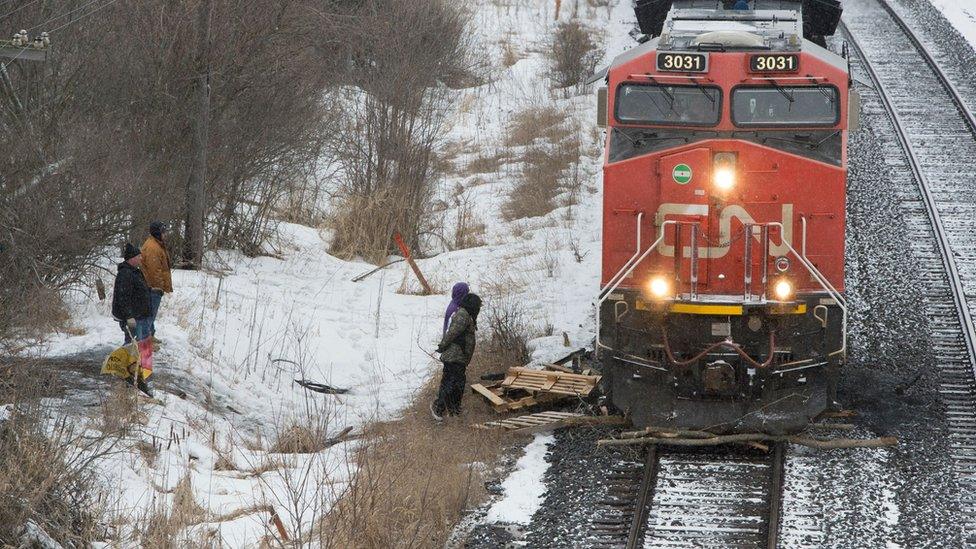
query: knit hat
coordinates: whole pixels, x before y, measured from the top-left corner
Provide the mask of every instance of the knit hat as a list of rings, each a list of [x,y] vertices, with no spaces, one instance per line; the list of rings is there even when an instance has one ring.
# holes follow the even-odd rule
[[[161,240],[163,234],[168,228],[164,222],[158,221],[152,221],[149,226],[149,231],[150,235],[156,238]]]
[[[124,250],[123,257],[125,261],[127,261],[137,256],[141,255],[141,251],[130,243],[126,243]]]

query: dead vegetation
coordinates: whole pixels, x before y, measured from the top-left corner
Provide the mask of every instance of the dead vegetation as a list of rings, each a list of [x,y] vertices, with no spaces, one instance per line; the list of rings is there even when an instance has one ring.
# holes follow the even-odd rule
[[[574,199],[574,189],[579,188],[573,184],[573,175],[581,153],[581,143],[574,135],[555,143],[534,145],[527,149],[523,155],[518,179],[502,208],[503,217],[508,221],[545,215],[560,205],[556,200],[563,192],[568,192],[566,204],[571,204]]]
[[[338,503],[324,519],[317,538],[327,547],[379,547],[422,548],[443,546],[455,525],[467,511],[480,503],[485,497],[484,483],[494,464],[508,442],[503,434],[472,429],[469,425],[493,419],[496,415],[469,393],[464,396],[464,414],[459,418],[449,418],[441,425],[435,425],[427,408],[436,394],[440,376],[436,375],[418,394],[414,402],[398,421],[373,425],[359,450],[353,456],[358,469],[351,483]],[[499,371],[500,365],[487,353],[479,352],[467,371],[469,382],[486,373]]]
[[[589,77],[595,72],[596,66],[602,55],[593,39],[589,30],[576,20],[564,23],[560,23],[553,37],[550,53],[550,65],[553,82],[556,88],[581,88]]]
[[[26,363],[13,366],[14,371],[7,379],[13,383],[0,391],[1,402],[10,403],[0,408],[0,547],[33,547],[46,535],[66,547],[83,547],[104,536],[105,512],[103,495],[93,463],[115,451],[120,440],[117,433],[103,435],[93,434],[75,423],[75,419],[59,411],[41,405],[42,399],[50,391],[44,386],[53,382],[53,376],[33,369],[31,364]]]

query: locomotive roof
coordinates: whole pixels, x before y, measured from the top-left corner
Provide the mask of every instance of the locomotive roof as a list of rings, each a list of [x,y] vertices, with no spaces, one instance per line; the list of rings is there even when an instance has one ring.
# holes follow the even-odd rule
[[[673,9],[665,21],[658,48],[662,50],[699,50],[720,47],[725,50],[743,50],[799,51],[802,44],[803,32],[802,13],[797,10],[760,10],[750,11],[695,9]]]

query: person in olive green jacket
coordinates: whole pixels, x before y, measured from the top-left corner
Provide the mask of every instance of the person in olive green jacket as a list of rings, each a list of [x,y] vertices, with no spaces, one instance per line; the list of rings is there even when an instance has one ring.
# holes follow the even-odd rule
[[[461,301],[458,309],[451,318],[449,326],[437,348],[443,367],[442,378],[437,398],[429,407],[435,420],[441,421],[445,413],[456,415],[461,415],[461,402],[466,382],[465,371],[473,356],[476,344],[477,319],[482,305],[480,297],[473,293],[468,293]]]

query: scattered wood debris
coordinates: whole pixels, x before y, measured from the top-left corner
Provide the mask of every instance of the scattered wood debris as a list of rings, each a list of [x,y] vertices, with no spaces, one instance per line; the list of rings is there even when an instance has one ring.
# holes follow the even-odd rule
[[[512,412],[538,405],[554,404],[566,399],[568,395],[546,393],[538,395],[528,394],[524,391],[508,391],[499,383],[490,385],[475,384],[471,386],[472,391],[485,397],[497,413]]]
[[[552,404],[569,397],[586,397],[591,393],[599,381],[601,376],[584,375],[552,370],[538,370],[523,368],[510,368],[501,382],[489,385],[475,384],[471,386],[472,391],[483,396],[493,407],[496,412],[510,412],[542,404]]]
[[[298,384],[306,389],[317,393],[339,395],[347,394],[350,389],[338,388],[328,385],[310,381],[302,379],[303,380],[293,380]]]
[[[656,444],[679,446],[711,446],[735,443],[746,444],[751,446],[760,445],[764,442],[785,442],[820,449],[855,448],[865,448],[894,446],[898,444],[897,437],[885,437],[869,439],[852,439],[846,438],[826,439],[797,435],[786,435],[782,436],[759,433],[748,433],[725,435],[718,435],[705,431],[682,430],[654,427],[648,427],[643,430],[622,433],[616,438],[599,440],[597,444],[601,446],[610,446]]]

